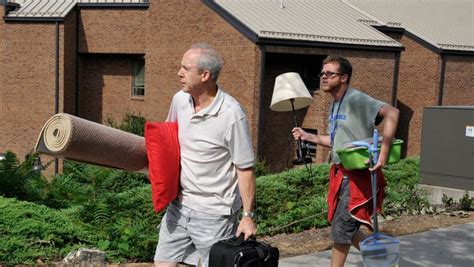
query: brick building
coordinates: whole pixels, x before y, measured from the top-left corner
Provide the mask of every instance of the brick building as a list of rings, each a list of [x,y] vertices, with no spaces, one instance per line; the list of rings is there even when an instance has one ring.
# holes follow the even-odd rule
[[[317,75],[323,58],[329,54],[338,54],[348,57],[354,67],[352,85],[401,109],[401,121],[397,137],[406,140],[407,155],[419,155],[423,106],[440,105],[473,105],[474,39],[453,39],[451,43],[439,46],[436,37],[424,38],[418,31],[420,27],[403,18],[391,17],[370,5],[373,1],[316,1],[172,0],[149,1],[145,0],[61,0],[55,1],[33,0],[1,0],[0,41],[0,152],[11,150],[21,157],[33,148],[38,134],[45,121],[57,112],[65,112],[98,122],[104,122],[109,118],[119,122],[126,112],[139,114],[150,120],[164,120],[172,97],[178,88],[177,73],[182,55],[194,42],[208,42],[222,55],[224,62],[219,84],[243,103],[249,118],[256,153],[276,170],[286,168],[288,159],[293,159],[294,142],[288,139],[292,124],[292,113],[271,111],[269,107],[275,77],[284,72],[295,71],[300,73],[314,97],[314,103],[309,107],[297,111],[298,122],[304,127],[326,132],[326,122],[330,97],[319,92]],[[472,37],[473,25],[468,21],[461,26],[450,30]],[[320,163],[326,160],[327,150],[317,147],[315,160]],[[444,0],[432,0],[433,8],[444,8]],[[461,6],[470,5],[465,0],[455,0],[449,6]],[[395,3],[392,8],[397,8],[397,1],[386,0],[387,4]]]

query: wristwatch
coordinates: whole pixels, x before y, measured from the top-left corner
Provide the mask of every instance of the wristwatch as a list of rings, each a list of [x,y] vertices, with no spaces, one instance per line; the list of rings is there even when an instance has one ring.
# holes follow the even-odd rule
[[[251,211],[243,211],[242,214],[243,217],[247,217],[254,218],[255,216],[255,212]]]

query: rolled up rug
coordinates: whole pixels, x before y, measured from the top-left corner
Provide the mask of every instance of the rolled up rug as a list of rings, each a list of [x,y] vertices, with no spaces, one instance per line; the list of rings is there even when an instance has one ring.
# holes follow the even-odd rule
[[[142,171],[147,169],[148,165],[145,142],[143,137],[87,120],[65,113],[58,113],[50,118],[43,127],[37,141],[35,148],[37,152],[51,155],[57,157],[103,166],[117,168],[132,171]]]

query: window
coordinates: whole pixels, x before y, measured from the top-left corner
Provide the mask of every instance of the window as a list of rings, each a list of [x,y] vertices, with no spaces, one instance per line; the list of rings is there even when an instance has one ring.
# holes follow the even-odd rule
[[[320,77],[319,79],[318,75],[321,70],[322,60],[323,62],[325,55],[302,54],[268,53],[267,59],[267,64],[279,74],[286,72],[295,72],[299,73],[301,77],[307,88],[311,94],[315,91],[319,89]]]
[[[133,69],[132,90],[132,97],[138,96],[139,97],[143,97],[145,92],[145,62],[143,58],[139,58],[141,59],[137,59],[133,60]]]
[[[303,80],[303,81],[310,92],[311,94],[315,91],[319,89],[320,79],[317,74],[320,73],[322,60],[319,58],[312,56],[307,56],[304,58],[302,58],[301,63],[302,63],[299,70],[298,71]]]

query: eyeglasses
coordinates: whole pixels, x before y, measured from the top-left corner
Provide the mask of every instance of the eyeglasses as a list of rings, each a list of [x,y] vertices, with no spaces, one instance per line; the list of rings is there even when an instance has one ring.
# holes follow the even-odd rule
[[[322,72],[317,75],[320,77],[320,78],[324,76],[331,78],[335,77],[337,75],[344,75],[341,73],[334,72],[328,71],[326,72]]]

